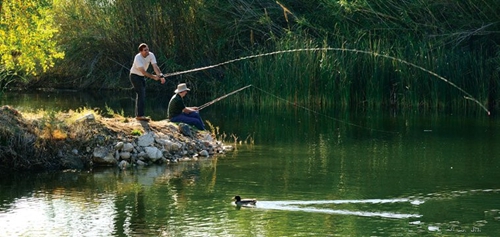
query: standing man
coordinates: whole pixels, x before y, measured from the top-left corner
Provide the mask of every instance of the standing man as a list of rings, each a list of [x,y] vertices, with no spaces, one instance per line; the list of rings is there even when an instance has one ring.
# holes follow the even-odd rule
[[[134,61],[131,69],[129,77],[132,84],[136,93],[136,97],[135,112],[136,120],[143,121],[148,121],[151,119],[145,116],[145,111],[146,77],[147,77],[157,81],[160,80],[163,85],[165,82],[165,78],[161,71],[157,65],[157,62],[154,54],[150,52],[147,44],[141,43],[138,48],[139,52],[134,58]],[[147,72],[147,70],[151,64],[156,75]]]
[[[194,125],[197,129],[201,130],[205,130],[204,124],[200,116],[198,107],[186,107],[184,103],[183,99],[190,90],[185,83],[182,83],[177,86],[177,89],[173,92],[175,93],[172,97],[168,105],[168,117],[171,122],[183,122],[190,125]]]

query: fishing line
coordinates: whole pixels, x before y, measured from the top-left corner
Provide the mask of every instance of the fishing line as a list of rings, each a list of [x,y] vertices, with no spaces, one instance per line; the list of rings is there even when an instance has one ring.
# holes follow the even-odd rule
[[[415,64],[402,59],[397,58],[392,56],[362,50],[341,48],[335,48],[328,47],[324,48],[309,48],[297,49],[278,51],[267,53],[253,55],[239,58],[208,66],[193,69],[171,73],[164,75],[167,77],[179,75],[194,72],[205,70],[240,61],[260,57],[270,56],[272,55],[289,53],[309,51],[341,51],[346,52],[359,53],[371,55],[376,57],[380,57],[389,59],[411,66],[421,70],[433,76],[434,76],[448,84],[457,89],[461,92],[465,94],[464,99],[471,100],[477,104],[490,115],[490,111],[482,104],[470,94],[452,82],[436,73]]]
[[[399,132],[394,132],[382,130],[375,129],[348,122],[333,117],[308,108],[304,106],[298,105],[298,104],[277,96],[274,94],[266,91],[258,87],[254,86],[250,84],[217,98],[198,107],[198,110],[201,110],[229,96],[239,92],[247,88],[252,87],[253,87],[259,91],[270,96],[274,98],[285,102],[294,106],[305,110],[310,112],[333,120],[344,124],[372,131],[388,133],[396,134]]]
[[[254,86],[252,87],[274,98],[285,102],[299,108],[303,109],[307,111],[318,115],[323,116],[332,120],[351,126],[369,130],[371,131],[387,133],[395,134],[399,134],[396,132],[381,130],[371,128],[348,122],[328,115],[308,108],[304,106],[298,105],[298,104],[280,97],[279,97],[272,93],[266,91],[258,87]]]

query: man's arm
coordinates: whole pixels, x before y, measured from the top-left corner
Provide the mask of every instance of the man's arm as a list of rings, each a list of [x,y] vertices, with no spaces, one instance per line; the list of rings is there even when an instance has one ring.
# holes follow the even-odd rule
[[[152,63],[152,65],[157,77],[161,82],[163,85],[165,82],[165,78],[164,78],[162,73],[161,72],[161,71],[155,62],[153,65]],[[157,80],[156,78],[155,80]]]
[[[159,76],[158,75],[154,75],[150,73],[149,73],[142,67],[137,67],[138,70],[145,76],[154,80],[158,80],[159,78]]]
[[[199,110],[198,107],[185,107],[183,110],[184,113],[188,114]]]

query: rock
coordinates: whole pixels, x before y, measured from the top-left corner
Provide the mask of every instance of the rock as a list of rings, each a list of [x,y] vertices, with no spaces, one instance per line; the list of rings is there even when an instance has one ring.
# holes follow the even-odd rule
[[[76,122],[89,121],[94,121],[95,119],[95,118],[94,114],[90,113],[88,114],[87,114],[77,119]]]
[[[102,144],[104,144],[106,142],[107,138],[107,137],[101,134],[97,134],[99,135],[95,135],[95,140],[96,138],[97,143]]]
[[[162,139],[161,140],[160,145],[161,143],[164,147],[166,151],[170,152],[174,152],[179,150],[180,149],[180,145],[170,140]]]
[[[146,152],[142,151],[140,153],[139,152],[137,156],[139,157],[137,158],[143,158],[147,156]]]
[[[169,124],[169,127],[172,132],[178,132],[179,130],[178,126],[176,126],[173,124]]]
[[[179,125],[179,129],[180,133],[188,137],[193,137],[190,126],[189,125],[184,123],[180,123]]]
[[[151,145],[153,144],[155,140],[154,138],[154,134],[151,132],[148,133],[139,137],[138,140],[138,145],[142,147],[146,147]]]
[[[100,165],[115,165],[117,164],[117,160],[113,157],[113,153],[109,152],[109,150],[105,147],[97,147],[94,149],[93,156],[93,162]]]
[[[204,150],[200,151],[199,154],[200,156],[209,157],[209,155],[208,151]]]
[[[176,143],[172,143],[172,146],[171,146],[169,151],[174,152],[176,152],[180,150],[182,146],[180,144]]]
[[[165,144],[168,140],[160,138],[156,138],[158,139],[155,139],[155,142],[161,145],[165,145]]]
[[[93,156],[95,158],[103,158],[109,154],[109,152],[107,148],[105,147],[96,147],[95,149],[94,147]]]
[[[119,156],[120,156],[121,159],[128,160],[131,158],[131,153],[129,152],[120,152]]]
[[[115,150],[119,150],[123,148],[124,147],[124,143],[123,142],[119,142],[115,145],[114,149],[115,147]]]
[[[126,152],[130,152],[133,151],[134,147],[133,144],[129,143],[125,143],[122,148],[122,151]]]
[[[163,154],[158,148],[154,147],[145,147],[145,150],[149,158],[152,162],[156,162],[157,160],[162,158],[163,156]]]
[[[144,162],[140,160],[139,160],[135,163],[137,163],[137,165],[141,166],[145,166],[148,165]]]

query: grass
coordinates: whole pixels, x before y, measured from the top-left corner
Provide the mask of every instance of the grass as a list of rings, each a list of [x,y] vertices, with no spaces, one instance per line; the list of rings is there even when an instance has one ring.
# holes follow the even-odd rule
[[[235,150],[237,150],[238,145],[242,145],[244,144],[249,145],[253,145],[256,143],[251,135],[249,135],[243,140],[239,139],[239,137],[234,134],[229,135],[229,137],[225,132],[221,133],[220,128],[217,126],[213,125],[210,121],[206,120],[205,122],[208,128],[208,129],[211,133],[212,137],[219,141],[226,142],[230,143],[228,144],[233,144]],[[231,139],[233,140],[228,140]]]
[[[36,170],[59,169],[65,165],[64,161],[75,155],[71,153],[72,148],[80,151],[83,155],[89,152],[88,148],[97,145],[94,138],[96,134],[107,136],[107,130],[97,123],[87,122],[82,122],[88,115],[92,115],[97,121],[102,117],[98,111],[86,108],[66,112],[60,111],[46,111],[44,110],[20,112],[13,108],[8,106],[3,106],[0,110],[0,122],[2,129],[0,129],[0,168],[3,170]],[[90,165],[91,156],[89,155],[84,159],[80,159],[83,165]]]

